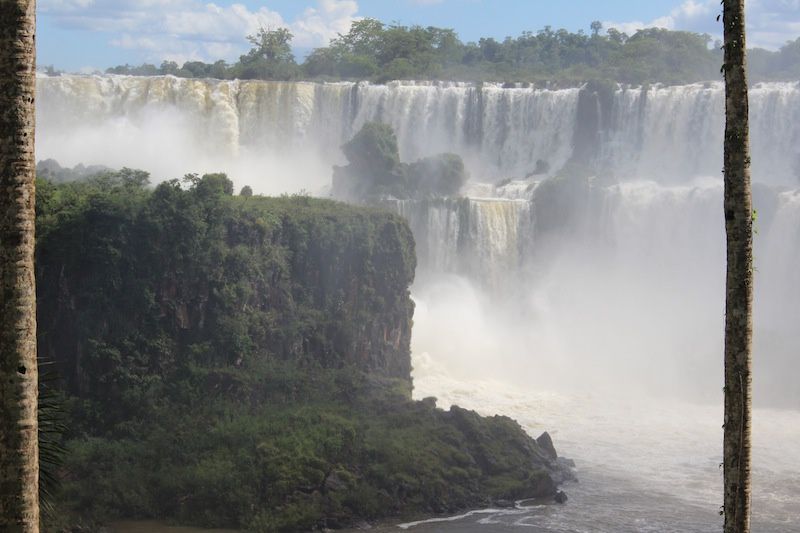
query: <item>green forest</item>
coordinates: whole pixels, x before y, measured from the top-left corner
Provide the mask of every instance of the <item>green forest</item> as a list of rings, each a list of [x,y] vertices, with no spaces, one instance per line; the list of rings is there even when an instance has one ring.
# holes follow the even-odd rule
[[[404,219],[387,212],[301,196],[270,198],[253,195],[247,186],[237,196],[225,174],[189,175],[151,187],[146,172],[124,169],[62,182],[37,180],[37,282],[39,355],[42,363],[43,474],[48,525],[54,530],[92,530],[115,519],[158,519],[175,523],[269,531],[300,531],[349,525],[360,519],[450,512],[506,499],[553,496],[561,475],[549,437],[536,443],[509,417],[486,418],[456,407],[447,412],[437,408],[435,398],[412,402],[409,345],[413,307],[408,290],[415,268],[414,240]]]
[[[601,22],[593,22],[589,33],[554,29],[550,27],[504,39],[482,38],[477,42],[463,42],[453,29],[387,24],[367,17],[353,23],[348,33],[331,40],[328,46],[314,49],[300,64],[292,53],[292,34],[287,28],[262,29],[247,38],[253,47],[235,63],[188,61],[182,65],[166,60],[159,66],[148,64],[137,66],[123,65],[107,69],[107,73],[137,75],[172,75],[188,78],[287,80],[367,80],[379,83],[402,79],[574,84],[594,79],[605,79],[634,84],[655,83],[679,84],[720,79],[722,59],[721,45],[706,34],[650,28],[628,35],[613,28],[604,31]],[[800,79],[800,38],[774,52],[762,49],[752,49],[748,57],[751,81]]]

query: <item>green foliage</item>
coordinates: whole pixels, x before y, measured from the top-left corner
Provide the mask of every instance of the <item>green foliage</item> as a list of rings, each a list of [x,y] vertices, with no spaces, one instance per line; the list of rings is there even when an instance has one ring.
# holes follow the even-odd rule
[[[175,61],[165,61],[158,67],[151,64],[144,64],[140,66],[122,65],[107,69],[106,72],[112,74],[145,76],[172,75],[185,78],[248,79],[289,80],[296,78],[300,72],[291,49],[292,33],[286,28],[269,29],[261,27],[255,34],[245,37],[252,47],[248,53],[241,56],[238,62],[228,65],[223,59],[212,63],[206,63],[199,61],[187,61],[180,67]]]
[[[145,76],[154,76],[167,74],[163,72],[153,64],[145,63],[138,66],[132,66],[128,64],[107,68],[106,72],[110,74]]]
[[[108,173],[111,169],[101,165],[92,165],[87,167],[82,164],[79,164],[72,168],[63,168],[55,159],[46,159],[38,162],[36,166],[36,175],[49,181],[57,183],[80,180],[99,175],[99,174]]]
[[[256,34],[247,36],[247,40],[255,47],[248,53],[248,60],[256,58],[262,59],[267,61],[286,62],[294,62],[294,57],[292,53],[290,44],[293,36],[287,28],[267,29],[261,27]]]
[[[393,129],[388,125],[376,122],[367,122],[351,140],[341,147],[350,165],[344,167],[334,167],[333,182],[333,189],[336,196],[343,199],[358,200],[388,196],[403,198],[407,196],[407,187],[406,178],[400,160],[398,143]]]
[[[63,407],[63,393],[58,389],[57,375],[52,361],[38,360],[39,379],[38,394],[38,432],[39,454],[39,488],[40,504],[43,516],[48,520],[57,519],[56,504],[56,495],[60,486],[59,471],[63,466],[65,451],[63,444],[63,435],[66,430],[67,417]]]
[[[76,438],[70,442],[67,476],[62,494],[65,506],[85,519],[106,520],[123,517],[158,518],[207,527],[244,527],[257,531],[300,531],[351,524],[356,518],[370,519],[399,514],[445,512],[485,504],[495,498],[517,498],[552,495],[554,487],[548,473],[536,467],[543,464],[539,447],[512,421],[503,417],[485,418],[457,408],[445,413],[429,403],[409,401],[407,395],[391,395],[392,385],[350,368],[336,369],[302,368],[291,362],[274,362],[216,371],[196,369],[177,380],[161,405],[153,407],[146,418],[119,425],[114,435]]]
[[[70,391],[109,401],[110,409],[83,412],[95,424],[109,423],[146,407],[141,397],[158,397],[166,378],[192,364],[224,365],[239,364],[248,358],[275,357],[316,360],[330,366],[356,361],[376,372],[408,377],[410,366],[406,356],[412,308],[407,288],[413,278],[415,263],[411,233],[401,218],[376,211],[354,209],[334,202],[302,198],[232,197],[232,183],[224,174],[188,175],[182,181],[163,182],[151,192],[144,187],[146,176],[126,169],[82,182],[54,185],[42,180],[39,187],[37,268],[39,275],[40,352],[64,364]],[[397,339],[396,344],[382,342],[365,354],[376,338],[385,334]],[[88,364],[94,368],[90,376],[81,372]]]
[[[620,50],[618,57],[618,64],[611,78],[617,81],[641,84],[656,81],[673,84],[716,79],[714,72],[719,68],[720,58],[716,50],[707,48],[712,38],[706,34],[699,35],[694,33],[654,28],[640,30],[628,39]]]
[[[718,46],[709,47],[711,38],[706,34],[651,28],[641,30],[630,36],[612,27],[603,35],[601,22],[592,22],[589,35],[580,30],[575,33],[547,26],[536,32],[526,31],[516,37],[508,37],[501,41],[491,38],[482,38],[477,42],[463,43],[453,29],[392,24],[388,25],[374,19],[364,18],[353,22],[349,31],[331,40],[328,46],[314,49],[299,67],[291,53],[291,33],[285,28],[263,30],[247,38],[254,47],[235,64],[188,62],[179,69],[176,63],[165,62],[158,68],[147,64],[139,67],[121,66],[109,69],[109,73],[147,75],[171,74],[184,77],[205,77],[286,80],[301,77],[308,79],[349,79],[382,82],[398,79],[438,79],[476,81],[554,82],[573,85],[592,79],[605,79],[636,84],[657,83],[678,84],[718,79],[722,56]],[[758,49],[751,51],[749,66],[753,80],[776,79],[796,79],[800,74],[800,38],[775,52]]]
[[[408,174],[411,187],[417,191],[419,195],[433,197],[456,196],[468,178],[463,161],[460,156],[450,153],[446,153],[424,158],[408,165]]]
[[[390,125],[376,122],[368,122],[361,129],[349,142],[342,146],[342,150],[351,165],[362,169],[381,174],[388,174],[392,172],[399,166],[400,162],[398,143],[394,132]]]
[[[775,52],[762,49],[748,50],[748,73],[754,80],[797,80],[800,76],[800,38],[787,42],[781,49]]]
[[[375,201],[387,196],[400,199],[434,197],[456,195],[467,179],[466,171],[461,157],[455,154],[441,154],[421,159],[411,164],[404,164],[400,162],[398,143],[393,129],[389,125],[369,121],[349,142],[341,147],[350,165],[343,167],[334,167],[333,184],[334,193],[337,197],[359,201]]]
[[[200,177],[196,174],[188,174],[184,176],[183,182],[188,183],[193,191],[203,198],[206,199],[216,196],[233,194],[233,182],[223,173],[213,173],[211,174],[206,174]]]
[[[257,79],[290,80],[297,76],[298,71],[290,44],[293,36],[287,28],[267,29],[261,27],[255,35],[250,35],[246,38],[254,47],[245,55],[241,56],[240,61],[232,67],[231,77],[246,79]]]
[[[435,401],[411,402],[409,343],[412,305],[408,291],[415,270],[413,240],[405,222],[393,214],[305,197],[268,198],[232,196],[230,182],[223,174],[191,175],[147,189],[147,174],[127,169],[80,181],[56,184],[40,179],[37,191],[37,268],[39,352],[57,363],[61,379],[57,392],[65,414],[66,462],[58,469],[57,524],[95,524],[118,518],[152,518],[202,526],[248,528],[258,531],[297,531],[349,525],[359,518],[376,518],[392,514],[448,511],[486,503],[487,498],[552,494],[552,485],[535,443],[510,419],[486,419],[456,408],[448,414],[435,408]]]

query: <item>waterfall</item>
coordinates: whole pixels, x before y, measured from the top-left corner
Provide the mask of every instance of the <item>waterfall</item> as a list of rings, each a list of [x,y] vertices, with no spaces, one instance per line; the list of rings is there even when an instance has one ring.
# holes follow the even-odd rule
[[[39,142],[39,155],[69,161],[102,159],[109,151],[103,149],[104,140],[147,143],[154,129],[171,131],[164,148],[196,147],[223,160],[237,157],[242,151],[292,153],[312,151],[329,164],[342,161],[339,149],[366,121],[383,121],[396,130],[402,159],[409,161],[446,151],[460,154],[480,177],[494,178],[525,175],[535,169],[537,160],[547,160],[553,168],[560,168],[570,156],[578,89],[554,90],[527,88],[504,89],[488,83],[480,88],[461,83],[418,83],[394,82],[387,85],[332,83],[194,80],[171,77],[92,76],[39,77],[38,119],[43,133]],[[68,140],[79,130],[104,126],[106,135],[92,139],[93,146],[78,146]],[[135,161],[134,155],[128,166],[147,167],[147,161]]]
[[[800,191],[784,191],[778,195],[776,209],[772,220],[763,220],[765,213],[760,214],[756,222],[757,232],[755,236],[755,289],[754,310],[757,328],[755,342],[755,372],[764,374],[767,383],[763,393],[769,400],[795,406],[800,405],[800,391],[796,384],[797,355],[800,348],[797,338],[798,325],[800,321],[800,223]],[[782,368],[784,372],[773,372],[772,368]]]
[[[649,178],[668,183],[684,183],[698,176],[721,176],[724,126],[724,87],[721,82],[681,86],[638,89],[618,89],[614,100],[612,125],[600,149],[606,162],[622,178]],[[759,83],[750,90],[752,173],[755,181],[771,184],[797,184],[800,174],[800,89],[799,83]]]
[[[387,84],[194,80],[171,77],[92,76],[39,77],[37,119],[41,127],[40,156],[86,161],[102,159],[108,152],[103,145],[116,141],[147,144],[155,129],[167,129],[171,135],[158,141],[165,149],[193,148],[220,158],[220,166],[243,151],[287,154],[313,152],[327,165],[341,161],[339,149],[366,121],[384,121],[396,129],[402,160],[412,160],[444,151],[462,155],[477,181],[524,177],[535,169],[538,160],[546,161],[554,173],[571,158],[576,131],[581,126],[578,114],[579,89],[504,88],[496,84],[394,82]],[[724,125],[724,88],[719,82],[681,86],[619,87],[615,92],[600,132],[591,133],[599,163],[620,179],[645,178],[665,183],[683,183],[698,175],[719,176]],[[759,83],[751,89],[753,172],[755,181],[772,184],[795,184],[800,174],[800,88],[797,83]],[[92,139],[93,146],[76,146],[71,140],[80,129],[102,125],[108,130],[104,136]],[[148,166],[133,155],[127,166]]]
[[[529,428],[551,429],[582,468],[575,504],[536,517],[537,528],[550,515],[578,525],[553,530],[593,529],[604,516],[609,530],[637,527],[618,518],[638,516],[655,531],[678,527],[693,531],[717,529],[721,412],[685,400],[721,405],[725,264],[721,169],[724,126],[724,86],[716,82],[678,86],[623,87],[567,89],[436,82],[336,83],[188,80],[170,77],[64,76],[38,78],[37,155],[72,166],[78,162],[149,169],[157,180],[182,176],[183,172],[227,171],[238,185],[251,184],[257,193],[318,191],[331,180],[331,165],[343,163],[340,149],[366,121],[382,121],[393,126],[404,162],[446,151],[462,155],[472,178],[460,197],[386,202],[411,224],[419,263],[413,294],[417,303],[413,338],[415,395],[437,395],[443,405],[458,402],[490,414],[507,411]],[[756,209],[754,386],[756,405],[798,409],[800,280],[800,83],[759,83],[750,90],[752,165]],[[761,408],[755,417],[755,511],[770,532],[797,522],[796,412]],[[561,167],[574,165],[598,175],[557,178]],[[539,393],[536,397],[510,394],[508,384]]]
[[[442,199],[403,203],[398,209],[411,221],[423,270],[463,274],[487,286],[542,272],[559,252],[547,245],[580,240],[583,246],[621,246],[639,232],[635,245],[616,249],[622,255],[650,254],[653,247],[691,247],[695,256],[719,264],[720,256],[708,257],[720,234],[707,235],[706,228],[716,226],[718,193],[709,201],[710,189],[719,191],[724,123],[724,86],[716,82],[679,86],[609,87],[608,97],[597,97],[587,108],[596,117],[580,115],[581,93],[599,88],[564,89],[447,82],[331,83],[197,80],[172,77],[92,76],[38,77],[38,155],[71,165],[81,162],[151,169],[156,179],[179,177],[185,172],[227,171],[238,185],[250,184],[258,192],[318,191],[330,183],[331,165],[343,162],[339,148],[367,121],[382,121],[393,125],[404,162],[445,151],[462,155],[473,180],[464,191],[468,199]],[[754,181],[773,186],[796,187],[800,165],[800,83],[758,83],[750,90]],[[544,198],[536,209],[537,184],[578,156],[602,173],[605,185],[573,185],[560,196]],[[765,260],[785,261],[776,250],[798,239],[791,237],[793,219],[784,213],[792,203],[784,197],[773,227],[764,227],[762,238],[773,242]],[[546,161],[550,170],[526,180],[539,161]],[[662,264],[673,264],[677,255],[659,255]],[[711,186],[696,187],[700,177]]]
[[[490,198],[464,198],[466,199],[407,200],[396,203],[398,212],[409,220],[417,243],[417,252],[420,265],[424,271],[458,273],[475,280],[485,287],[499,289],[508,284],[521,268],[528,243],[532,235],[531,205],[528,201]]]

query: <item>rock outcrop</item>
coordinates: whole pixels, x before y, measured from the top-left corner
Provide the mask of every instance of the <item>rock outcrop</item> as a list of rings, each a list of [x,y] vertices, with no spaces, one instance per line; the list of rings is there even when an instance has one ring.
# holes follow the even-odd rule
[[[276,198],[231,195],[232,183],[223,175],[187,176],[188,188],[173,180],[148,191],[139,172],[126,171],[83,182],[56,185],[43,181],[39,187],[38,249],[39,343],[41,356],[57,363],[64,381],[59,392],[69,406],[66,463],[58,514],[67,525],[136,516],[213,527],[232,527],[263,531],[306,531],[397,515],[452,512],[502,499],[554,498],[561,468],[548,451],[507,417],[485,417],[457,407],[438,409],[434,397],[412,402],[409,349],[413,308],[409,292],[415,266],[414,242],[406,221],[392,213],[304,197]]]

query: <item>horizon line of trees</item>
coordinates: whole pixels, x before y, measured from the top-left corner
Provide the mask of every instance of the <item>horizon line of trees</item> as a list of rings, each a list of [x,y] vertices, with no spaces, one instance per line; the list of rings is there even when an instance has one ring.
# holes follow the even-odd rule
[[[354,22],[348,32],[332,39],[328,46],[314,49],[301,64],[297,62],[291,48],[292,34],[287,28],[263,29],[247,37],[253,48],[232,65],[223,60],[211,63],[188,61],[181,65],[173,61],[163,61],[159,67],[146,63],[140,66],[122,65],[107,69],[106,73],[145,76],[172,75],[185,78],[250,79],[285,81],[298,80],[338,81],[343,80],[367,80],[380,83],[392,80],[413,79],[471,81],[580,83],[593,79],[607,79],[625,83],[657,83],[678,84],[719,79],[722,61],[721,42],[712,42],[711,35],[654,28],[642,29],[631,35],[610,27],[604,34],[602,23],[593,21],[590,33],[555,30],[548,26],[536,32],[527,31],[516,37],[506,37],[502,42],[490,37],[464,44],[453,29],[387,24],[375,19],[366,18]],[[759,81],[800,79],[800,37],[774,52],[756,48],[749,52],[751,79]]]

